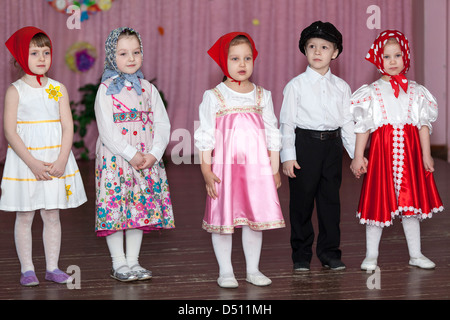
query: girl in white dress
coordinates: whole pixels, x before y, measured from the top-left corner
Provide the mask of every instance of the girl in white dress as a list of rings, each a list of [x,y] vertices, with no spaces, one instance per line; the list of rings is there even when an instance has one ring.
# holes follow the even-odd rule
[[[4,124],[5,137],[9,144],[4,169],[1,188],[0,210],[17,212],[14,232],[16,247],[21,266],[21,273],[20,283],[25,286],[39,285],[32,260],[32,241],[31,228],[35,210],[40,210],[44,225],[43,236],[46,261],[46,280],[65,284],[70,277],[58,268],[61,239],[61,226],[59,218],[59,209],[78,207],[87,200],[82,180],[74,157],[71,150],[73,137],[73,123],[67,90],[62,84],[45,76],[52,63],[52,47],[50,39],[42,30],[32,27],[25,27],[13,34],[5,44],[25,74],[8,88],[5,97]]]

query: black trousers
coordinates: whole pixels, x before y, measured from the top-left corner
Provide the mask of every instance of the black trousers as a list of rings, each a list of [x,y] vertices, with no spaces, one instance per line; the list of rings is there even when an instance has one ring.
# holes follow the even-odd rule
[[[317,132],[313,137],[309,131],[297,129],[296,134],[297,161],[302,169],[293,169],[297,178],[289,178],[290,196],[290,215],[292,258],[293,262],[310,262],[312,257],[312,248],[315,236],[312,221],[312,216],[314,209],[314,201],[316,205],[319,231],[317,241],[316,254],[323,264],[329,258],[341,258],[340,243],[340,198],[339,194],[342,178],[342,163],[343,149],[342,140],[340,136],[322,140],[317,137]]]

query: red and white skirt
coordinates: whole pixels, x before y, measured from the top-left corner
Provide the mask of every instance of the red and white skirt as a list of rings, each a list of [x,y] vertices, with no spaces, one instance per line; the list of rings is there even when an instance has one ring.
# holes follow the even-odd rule
[[[431,218],[434,213],[443,211],[444,207],[438,192],[433,175],[424,169],[418,127],[408,124],[393,125],[389,124],[381,127],[372,133],[367,173],[364,178],[358,207],[357,216],[362,224],[376,225],[381,227],[390,226],[396,216],[416,216],[421,219]]]

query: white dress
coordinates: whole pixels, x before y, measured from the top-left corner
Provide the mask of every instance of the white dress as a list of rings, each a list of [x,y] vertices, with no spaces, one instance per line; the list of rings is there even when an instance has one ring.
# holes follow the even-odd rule
[[[61,209],[77,207],[87,201],[82,179],[75,159],[71,151],[69,156],[64,173],[61,177],[46,181],[37,181],[34,174],[18,155],[14,152],[12,148],[8,147],[1,186],[0,210],[9,211],[32,211],[40,209]],[[19,94],[19,100],[17,114],[17,132],[27,148],[34,158],[51,163],[57,160],[61,146],[62,131],[59,110],[59,102],[52,96],[56,91],[51,91],[52,87],[59,91],[61,83],[49,78],[46,86],[42,88],[33,88],[20,79],[13,83]],[[50,94],[45,91],[49,90]]]

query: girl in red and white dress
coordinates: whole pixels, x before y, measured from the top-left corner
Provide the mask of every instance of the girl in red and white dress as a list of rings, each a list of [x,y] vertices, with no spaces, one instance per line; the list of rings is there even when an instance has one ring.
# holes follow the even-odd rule
[[[357,178],[365,173],[357,214],[361,224],[366,224],[366,256],[361,266],[362,270],[373,270],[377,267],[378,249],[383,228],[392,225],[394,217],[401,217],[410,256],[409,265],[427,269],[435,268],[435,264],[421,253],[420,228],[420,221],[444,209],[433,177],[434,165],[430,149],[430,136],[432,129],[431,123],[435,121],[438,113],[436,100],[428,90],[414,81],[408,80],[405,76],[410,66],[410,53],[408,40],[401,32],[394,30],[386,30],[378,36],[365,59],[374,64],[382,74],[382,78],[369,85],[364,85],[353,94],[351,111],[355,122],[356,141],[355,156],[350,167]],[[364,158],[364,151],[371,133],[371,139],[368,159]]]

